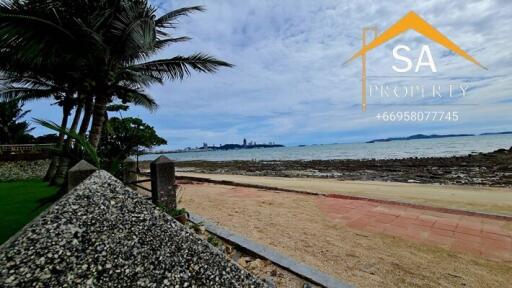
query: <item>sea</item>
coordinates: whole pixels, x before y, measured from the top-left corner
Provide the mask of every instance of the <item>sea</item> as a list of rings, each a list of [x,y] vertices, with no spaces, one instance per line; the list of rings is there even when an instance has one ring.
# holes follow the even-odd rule
[[[508,149],[512,147],[512,134],[504,134],[500,135],[487,135],[455,137],[392,141],[388,142],[366,143],[328,144],[303,146],[251,149],[244,149],[221,151],[189,152],[162,154],[175,161],[201,160],[210,161],[247,160],[318,160],[341,159],[395,159],[413,157],[440,157],[457,156],[483,152],[491,152],[501,148]],[[161,154],[147,154],[139,157],[139,160],[154,160]]]

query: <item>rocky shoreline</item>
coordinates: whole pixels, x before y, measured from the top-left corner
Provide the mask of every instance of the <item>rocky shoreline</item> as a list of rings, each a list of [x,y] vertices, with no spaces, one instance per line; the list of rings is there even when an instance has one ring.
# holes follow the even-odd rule
[[[378,160],[374,159],[364,160],[351,160],[347,159],[329,160],[241,161],[184,161],[176,162],[177,171],[219,174],[226,174],[260,176],[329,178],[343,180],[378,181],[386,181],[416,183],[474,185],[501,187],[512,187],[512,148],[498,150],[488,153],[471,154],[464,156],[393,159]],[[0,162],[0,181],[40,178],[45,174],[49,160],[45,160],[31,161]],[[141,169],[149,169],[150,160],[138,163]]]
[[[375,160],[307,160],[265,161],[184,161],[175,163],[178,171],[223,174],[262,176],[330,178],[342,180],[383,181],[418,183],[452,184],[465,185],[477,185],[503,187],[512,187],[512,147],[510,150],[502,149],[488,153],[472,154],[465,156],[418,158]]]

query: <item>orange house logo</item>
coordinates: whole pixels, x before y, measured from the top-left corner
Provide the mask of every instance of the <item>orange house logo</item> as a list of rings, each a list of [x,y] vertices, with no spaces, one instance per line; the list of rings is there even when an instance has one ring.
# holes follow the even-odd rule
[[[378,34],[376,27],[367,27],[363,28],[362,37],[362,48],[344,63],[350,62],[361,56],[362,62],[362,110],[366,112],[366,86],[366,53],[374,49],[392,39],[409,30],[413,30],[419,33],[425,37],[437,43],[474,64],[484,69],[488,69],[431,25],[414,12],[410,11],[401,19],[386,30],[386,31],[379,35]],[[418,65],[416,69],[417,71],[420,64],[426,66],[430,66],[433,72],[436,72],[435,65],[430,53],[429,48],[428,51],[422,51],[420,57],[425,53],[430,61],[422,63],[418,59]],[[372,31],[374,35],[374,40],[367,44],[366,41],[367,31]],[[401,56],[396,52],[397,48],[408,48],[396,46],[392,54],[399,60],[408,60]],[[398,72],[404,72],[404,69],[392,68]],[[406,68],[405,70],[410,70]]]

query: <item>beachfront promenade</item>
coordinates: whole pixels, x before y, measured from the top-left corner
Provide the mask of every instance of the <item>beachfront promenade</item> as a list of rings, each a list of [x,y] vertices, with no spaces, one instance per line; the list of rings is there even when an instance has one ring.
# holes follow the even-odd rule
[[[423,204],[435,204],[436,191],[459,198],[465,192],[471,195],[464,208],[479,206],[489,214],[496,208],[505,213],[509,208],[506,200],[500,207],[498,197],[509,197],[508,189],[464,186],[448,186],[399,183],[351,182],[321,179],[265,177],[187,173],[178,173],[182,176],[198,177],[239,182],[237,185],[224,185],[186,180],[182,182],[183,192],[182,206],[195,213],[213,221],[223,227],[276,250],[325,272],[355,284],[360,287],[412,285],[424,284],[426,278],[434,286],[457,286],[463,284],[478,287],[484,285],[501,286],[512,281],[509,265],[502,264],[512,262],[512,226],[510,221],[497,215],[466,215],[463,210],[458,213],[442,212],[413,205],[390,204],[388,200],[369,201],[341,198],[336,197],[352,190],[352,196],[360,192],[389,194],[397,201],[402,192],[408,191],[411,199]],[[478,192],[489,193],[492,203],[478,202]],[[266,189],[242,186],[247,185],[273,186],[278,189]],[[300,189],[309,193],[284,192],[279,189]],[[420,195],[432,196],[423,200]]]

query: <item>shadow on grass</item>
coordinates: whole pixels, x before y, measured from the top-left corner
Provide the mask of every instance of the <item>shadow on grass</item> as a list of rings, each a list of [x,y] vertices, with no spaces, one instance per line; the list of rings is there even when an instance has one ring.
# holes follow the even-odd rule
[[[67,193],[65,186],[66,187],[67,186],[65,182],[55,193],[49,196],[43,197],[37,200],[37,207],[33,210],[35,211],[39,209],[46,208],[47,208],[57,201]],[[56,188],[56,187],[49,184],[47,184],[48,187],[52,187]]]
[[[38,199],[37,202],[37,208],[36,206],[33,210],[35,211],[45,207],[47,207],[54,203],[61,198],[64,194],[59,192],[61,191],[59,190],[60,191],[52,195]]]

